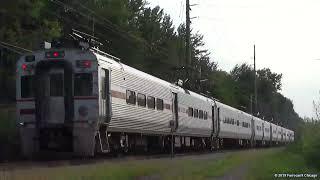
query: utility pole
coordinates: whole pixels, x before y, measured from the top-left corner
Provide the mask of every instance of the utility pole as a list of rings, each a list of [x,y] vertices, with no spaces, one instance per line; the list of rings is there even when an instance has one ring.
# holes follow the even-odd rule
[[[186,0],[186,37],[185,42],[186,40],[185,49],[185,56],[186,60],[185,67],[186,79],[189,79],[189,81],[187,85],[187,87],[185,85],[185,88],[190,88],[193,89],[190,87],[192,83],[190,83],[192,80],[191,62],[191,57],[190,44],[191,40],[190,35],[190,22],[191,24],[190,15],[190,9],[191,11],[190,5],[190,1],[188,0]]]
[[[250,112],[252,116],[253,114],[253,107],[252,102],[253,104],[253,97],[251,93],[250,98]]]
[[[187,70],[190,66],[191,68],[191,49],[190,44],[191,40],[190,35],[190,24],[191,22],[190,17],[190,13],[191,7],[190,9],[190,4],[189,0],[186,0],[186,53],[185,51],[186,55],[186,68]]]
[[[92,35],[94,38],[95,33],[94,35],[95,31],[95,19],[96,18],[92,17]]]
[[[257,85],[256,70],[256,57],[255,48],[255,44],[254,46],[254,89],[255,103],[254,114],[256,115],[258,111],[257,104]]]

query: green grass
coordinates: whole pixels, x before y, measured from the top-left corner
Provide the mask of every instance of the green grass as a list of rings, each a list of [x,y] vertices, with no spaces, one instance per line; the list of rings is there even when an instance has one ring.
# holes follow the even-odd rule
[[[228,155],[222,159],[221,159],[214,161],[209,161],[211,160],[206,161],[190,162],[190,161],[182,165],[182,167],[177,171],[172,174],[173,173],[166,173],[163,177],[163,179],[182,179],[186,180],[191,179],[189,180],[197,179],[201,180],[202,179],[207,179],[209,178],[222,176],[227,172],[228,172],[233,169],[252,160],[257,157],[258,157],[267,151],[268,150],[257,151],[253,150],[251,151],[244,151],[235,153]]]
[[[271,150],[260,150],[258,151],[252,150],[250,151],[244,151],[233,153],[228,153],[225,156],[217,158],[191,158],[163,159],[144,160],[121,162],[108,162],[96,164],[76,166],[65,166],[49,168],[36,168],[24,170],[17,170],[8,172],[2,175],[4,177],[11,177],[12,180],[20,179],[49,180],[97,180],[103,179],[110,180],[108,179],[123,180],[136,179],[140,177],[155,177],[166,180],[177,180],[181,179],[188,180],[195,180],[193,179],[201,180],[220,176],[246,162],[250,161],[263,155]],[[0,178],[1,179],[1,173]]]
[[[277,174],[283,174],[281,173],[288,174],[303,174],[308,173],[313,174],[319,172],[314,168],[309,166],[303,156],[300,155],[295,153],[289,152],[288,150],[284,150],[282,151],[277,151],[271,152],[271,153],[257,159],[251,164],[251,167],[247,174],[247,178],[245,179],[274,179],[274,175]]]
[[[13,139],[16,138],[16,132],[17,132],[15,116],[15,108],[11,106],[7,106],[1,105],[0,108],[0,142],[15,140]]]
[[[287,174],[304,174],[308,173],[311,174],[315,174],[319,172],[320,166],[320,155],[319,151],[320,147],[320,124],[316,124],[306,123],[300,129],[299,136],[296,140],[295,143],[290,145],[286,148],[280,151],[275,151],[265,155],[257,159],[253,162],[250,170],[248,173],[248,179],[274,179],[274,174],[282,173]]]
[[[0,105],[0,161],[2,160],[15,159],[18,157],[19,151],[19,143],[18,130],[16,125],[15,108],[14,106],[2,105]]]

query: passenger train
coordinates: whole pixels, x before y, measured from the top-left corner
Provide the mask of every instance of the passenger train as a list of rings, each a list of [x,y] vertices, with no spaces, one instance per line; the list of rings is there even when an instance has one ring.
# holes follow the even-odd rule
[[[153,150],[168,151],[172,146],[176,149],[186,150],[191,149],[195,150],[204,149],[214,150],[229,146],[245,147],[260,146],[268,146],[288,143],[294,141],[294,132],[290,130],[266,121],[224,104],[212,98],[201,95],[155,77],[121,63],[119,59],[96,49],[60,48],[51,48],[33,52],[22,56],[17,63],[16,91],[17,105],[17,115],[19,123],[23,154],[28,157],[35,155],[40,152],[69,152],[76,156],[93,156],[97,153],[125,152],[142,150],[147,151]]]

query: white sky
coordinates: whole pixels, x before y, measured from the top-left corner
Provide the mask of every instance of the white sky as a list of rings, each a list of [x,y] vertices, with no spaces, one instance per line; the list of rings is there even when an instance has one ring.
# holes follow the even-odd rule
[[[220,68],[229,72],[236,64],[246,63],[253,64],[253,44],[256,44],[256,55],[257,69],[267,67],[274,72],[283,74],[282,84],[283,84],[281,93],[292,100],[294,104],[296,112],[301,116],[313,116],[313,108],[312,101],[318,98],[320,87],[320,82],[318,78],[320,74],[320,0],[214,0],[190,0],[190,4],[200,4],[191,8],[191,17],[199,17],[192,20],[192,24],[193,32],[199,31],[204,36],[207,47],[212,52],[212,58],[218,62]],[[152,7],[158,5],[166,11],[172,18],[176,27],[185,19],[185,0],[147,0]]]

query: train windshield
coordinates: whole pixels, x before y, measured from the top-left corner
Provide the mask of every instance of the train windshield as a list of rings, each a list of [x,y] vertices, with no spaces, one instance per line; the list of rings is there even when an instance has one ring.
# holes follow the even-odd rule
[[[33,88],[33,75],[28,75],[30,76],[22,76],[21,79],[21,97],[24,98],[29,98],[34,97]]]
[[[77,96],[90,96],[92,95],[93,83],[93,78],[91,73],[76,73],[74,77],[74,95]]]

